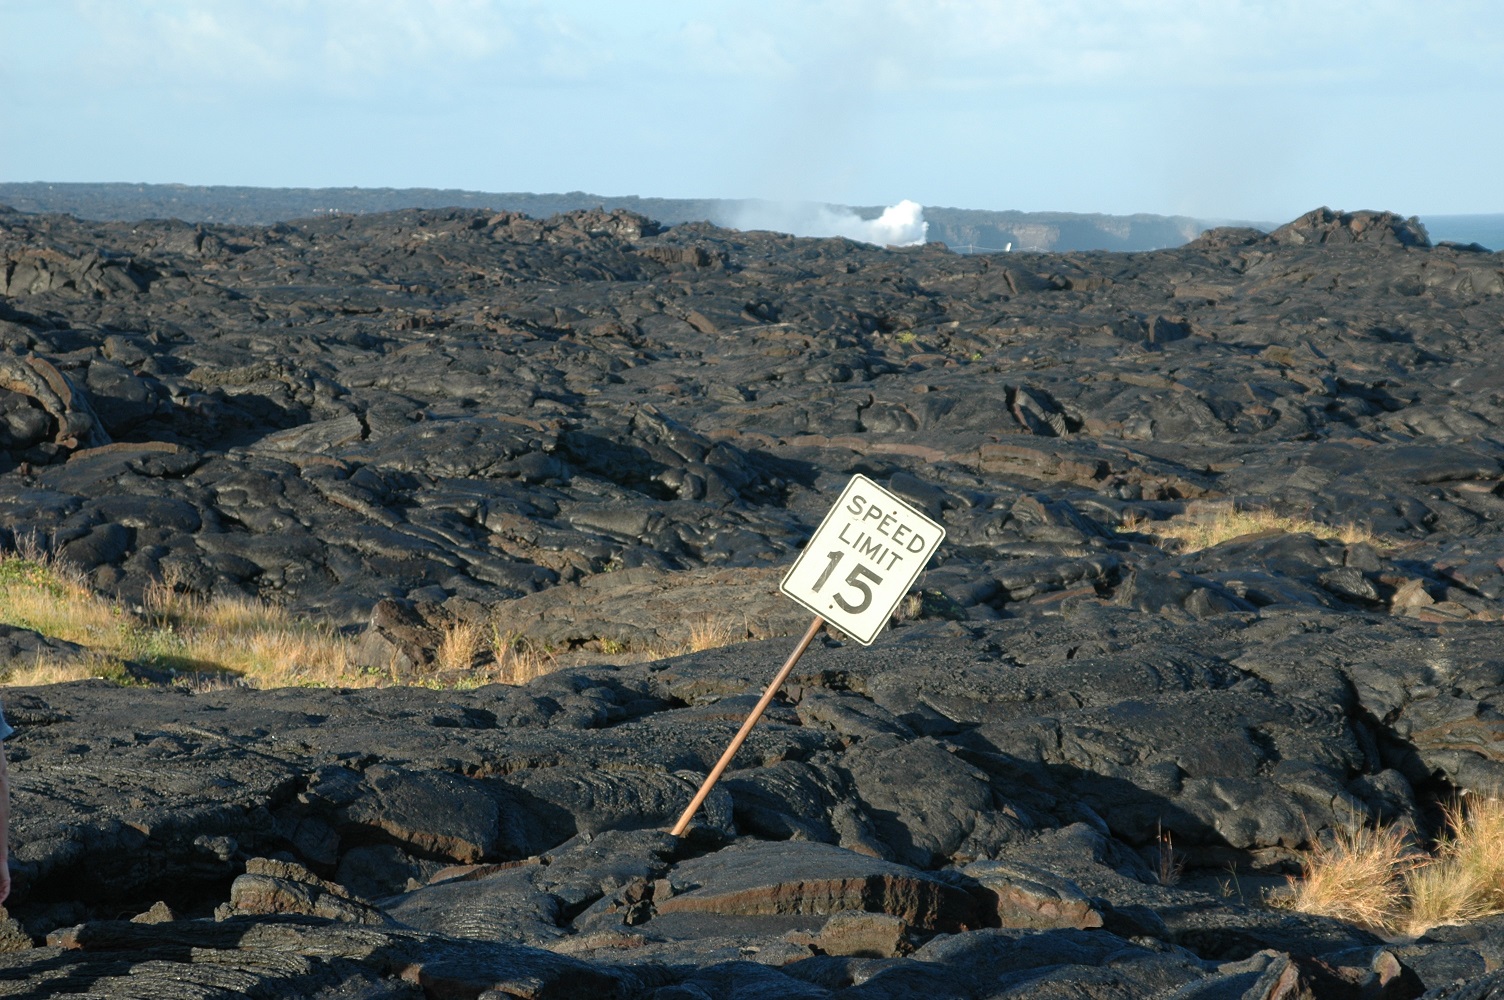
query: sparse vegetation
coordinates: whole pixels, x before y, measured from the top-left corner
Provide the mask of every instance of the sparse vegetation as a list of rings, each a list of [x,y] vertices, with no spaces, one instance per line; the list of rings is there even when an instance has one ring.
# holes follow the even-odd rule
[[[369,686],[379,680],[353,668],[350,641],[330,627],[295,619],[283,609],[253,599],[229,597],[210,600],[182,592],[171,571],[147,590],[139,615],[94,592],[80,572],[30,547],[0,557],[0,621],[86,647],[91,655],[67,663],[42,661],[28,666],[13,666],[4,677],[11,684],[50,683],[95,676],[120,681],[130,677],[125,662],[135,661],[196,683],[200,675],[232,675],[259,686],[317,685]]]
[[[1373,929],[1388,929],[1403,922],[1405,910],[1402,887],[1407,874],[1425,863],[1425,857],[1413,844],[1410,830],[1402,826],[1379,827],[1359,825],[1349,830],[1336,829],[1329,840],[1318,840],[1303,859],[1301,878],[1291,878],[1288,905],[1298,911],[1341,919]]]
[[[5,685],[26,686],[52,684],[93,678],[104,679],[121,685],[133,683],[133,679],[122,660],[103,654],[92,654],[82,659],[62,662],[43,657],[29,665],[17,665],[0,675]]]
[[[97,597],[81,574],[33,550],[20,554],[0,558],[0,621],[36,631],[44,635],[91,647],[113,647],[125,645],[131,623],[120,608]]]
[[[694,653],[745,641],[748,631],[744,623],[739,629],[723,619],[706,614],[691,625],[688,639],[680,653]]]
[[[1184,871],[1185,859],[1183,855],[1174,849],[1172,832],[1163,829],[1162,824],[1158,829],[1156,849],[1156,875],[1160,885],[1171,886],[1178,884]]]
[[[1427,854],[1414,845],[1411,833],[1405,826],[1367,827],[1337,832],[1330,842],[1318,843],[1304,858],[1302,876],[1291,880],[1286,903],[1293,909],[1345,919],[1387,933],[1418,935],[1437,925],[1467,922],[1504,911],[1504,798],[1471,796],[1465,805],[1455,804],[1444,810],[1449,832],[1438,841],[1434,853]]]
[[[1466,922],[1504,911],[1504,798],[1473,796],[1465,806],[1454,803],[1446,809],[1446,819],[1451,832],[1438,843],[1435,861],[1409,874],[1406,885],[1410,906],[1408,931],[1418,933],[1437,925]]]
[[[556,668],[555,658],[552,653],[539,647],[530,640],[514,632],[502,630],[498,625],[492,625],[491,647],[494,659],[493,680],[499,683],[522,684]]]
[[[0,555],[0,621],[86,647],[88,656],[0,666],[0,682],[15,685],[46,684],[95,677],[130,683],[132,663],[171,674],[182,685],[204,690],[226,685],[371,687],[404,681],[435,687],[472,687],[488,683],[521,684],[559,667],[554,651],[496,624],[454,621],[443,627],[432,666],[420,677],[400,679],[393,670],[372,670],[357,666],[353,639],[328,625],[294,617],[283,608],[253,598],[233,596],[207,598],[189,591],[170,567],[146,589],[141,606],[134,610],[94,592],[83,574],[32,544],[15,553]],[[621,639],[601,639],[603,654],[648,659],[702,651],[746,640],[748,628],[708,614],[690,623],[687,639],[672,648],[633,650]]]
[[[1340,526],[1333,526],[1305,518],[1283,515],[1264,508],[1237,509],[1231,506],[1221,506],[1207,510],[1193,511],[1158,522],[1131,515],[1123,520],[1119,527],[1120,533],[1148,535],[1161,542],[1169,542],[1180,552],[1193,552],[1212,547],[1235,538],[1264,532],[1307,533],[1321,539],[1336,541],[1349,545],[1363,543],[1382,547],[1384,543],[1367,528],[1351,523]]]
[[[256,687],[305,686],[369,687],[397,682],[393,673],[356,667],[352,640],[329,625],[296,618],[282,608],[252,598],[228,596],[210,599],[187,592],[171,569],[149,587],[137,612],[92,591],[82,574],[31,544],[0,558],[0,621],[84,646],[90,654],[64,661],[43,657],[33,664],[9,664],[0,679],[11,685],[47,684],[94,677],[130,683],[129,661],[172,674],[180,683],[198,690],[244,683]],[[458,621],[446,629],[436,652],[435,674],[419,681],[437,686],[469,686],[496,681],[521,683],[551,669],[552,661],[514,643],[489,667],[476,668],[486,644],[485,627]]]
[[[351,641],[332,627],[293,618],[285,609],[246,597],[205,598],[181,591],[173,574],[168,573],[144,595],[144,621],[136,626],[127,653],[154,666],[186,675],[231,674],[257,686],[318,685],[371,686],[381,679],[354,667]]]
[[[600,652],[620,663],[636,663],[699,652],[746,641],[750,633],[745,621],[740,625],[734,625],[729,621],[707,613],[692,620],[686,637],[678,642],[663,640],[638,644],[619,639],[604,637],[597,640]]]
[[[436,661],[439,670],[446,673],[467,672],[471,670],[485,645],[485,630],[480,624],[468,621],[454,621],[444,627],[441,640],[436,653]]]

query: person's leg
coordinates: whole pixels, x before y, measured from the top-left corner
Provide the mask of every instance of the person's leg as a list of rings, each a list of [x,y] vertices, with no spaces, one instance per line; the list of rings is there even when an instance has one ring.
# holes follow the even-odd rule
[[[9,865],[8,836],[9,804],[8,775],[4,750],[4,743],[0,740],[0,904],[4,903],[10,892],[11,884]]]

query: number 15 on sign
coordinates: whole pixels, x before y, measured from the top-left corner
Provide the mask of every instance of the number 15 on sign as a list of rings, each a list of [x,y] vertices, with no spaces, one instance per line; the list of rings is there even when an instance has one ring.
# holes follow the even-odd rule
[[[944,527],[867,478],[858,474],[851,480],[783,580],[779,589],[786,595],[864,645],[871,645],[944,538]]]

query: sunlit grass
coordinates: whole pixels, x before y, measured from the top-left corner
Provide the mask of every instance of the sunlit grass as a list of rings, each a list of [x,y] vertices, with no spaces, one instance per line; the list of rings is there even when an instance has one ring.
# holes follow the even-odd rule
[[[329,685],[364,687],[379,683],[380,677],[355,667],[352,640],[326,625],[292,617],[285,609],[249,597],[227,596],[210,600],[180,591],[176,577],[169,572],[144,594],[144,626],[135,634],[131,649],[139,659],[183,673],[230,673],[258,686]]]
[[[1504,798],[1472,796],[1465,802],[1444,809],[1448,830],[1430,854],[1413,846],[1408,829],[1401,826],[1337,831],[1331,843],[1319,843],[1303,857],[1301,878],[1292,878],[1286,903],[1295,910],[1343,919],[1383,932],[1416,936],[1438,925],[1464,923],[1504,912]]]
[[[1472,796],[1465,805],[1453,804],[1446,808],[1446,820],[1452,832],[1438,843],[1435,862],[1411,874],[1407,882],[1410,905],[1409,932],[1418,934],[1433,926],[1467,922],[1504,911],[1504,799]]]
[[[95,595],[80,573],[46,559],[16,557],[0,557],[0,622],[30,629],[47,636],[86,646],[122,647],[127,641],[136,623],[116,605]]]
[[[129,684],[134,680],[122,660],[102,654],[92,654],[64,663],[48,657],[41,657],[29,664],[14,665],[7,672],[0,672],[5,684],[16,686],[29,686],[62,683],[90,679],[103,679],[119,684]]]
[[[707,614],[691,624],[688,637],[680,653],[691,653],[704,651],[746,641],[748,633],[745,621],[740,625],[734,625],[726,619]]]
[[[1284,515],[1262,508],[1240,509],[1227,506],[1205,511],[1193,511],[1164,520],[1154,521],[1131,515],[1122,521],[1119,532],[1149,535],[1162,542],[1170,541],[1179,552],[1195,552],[1240,537],[1268,532],[1292,534],[1306,533],[1320,539],[1339,542],[1346,545],[1363,544],[1382,546],[1387,544],[1366,527],[1351,523],[1333,526],[1307,518]]]
[[[1417,935],[1434,926],[1472,921],[1496,912],[1483,902],[1482,886],[1477,882],[1476,873],[1444,857],[1419,867],[1406,874],[1404,887],[1408,906],[1404,928],[1410,934]]]
[[[1481,892],[1492,912],[1504,911],[1504,799],[1497,796],[1486,797],[1474,795],[1467,800],[1466,805],[1453,807],[1448,814],[1456,834],[1445,846],[1446,853],[1457,860],[1460,865],[1477,874]]]
[[[32,545],[23,552],[0,554],[0,621],[83,646],[90,653],[66,661],[0,664],[0,681],[11,684],[45,684],[94,676],[129,681],[133,664],[173,676],[180,683],[199,689],[238,684],[260,687],[305,686],[369,687],[403,683],[440,688],[471,688],[489,683],[522,684],[560,667],[555,651],[498,625],[456,620],[442,627],[432,662],[414,673],[360,666],[353,638],[326,624],[294,616],[285,609],[251,597],[221,595],[211,598],[190,591],[170,567],[145,590],[140,608],[133,609],[93,592],[83,574]],[[627,649],[627,643],[601,643],[606,654],[639,660],[697,652],[747,640],[748,626],[707,614],[689,623],[686,639],[668,648]]]
[[[0,622],[86,647],[88,654],[64,661],[43,657],[35,663],[0,664],[0,680],[11,685],[47,684],[94,677],[130,682],[129,662],[172,675],[188,687],[205,688],[239,683],[259,687],[308,686],[372,687],[407,681],[433,686],[468,687],[500,680],[518,684],[548,669],[547,662],[525,663],[526,657],[515,657],[501,669],[474,668],[485,645],[483,627],[456,625],[446,632],[433,673],[417,678],[399,678],[394,671],[369,670],[357,665],[354,640],[327,624],[295,617],[282,608],[250,597],[221,596],[209,599],[186,591],[171,570],[147,588],[139,613],[94,592],[80,572],[31,545],[21,552],[0,554]]]
[[[1406,875],[1426,862],[1424,856],[1412,846],[1408,829],[1400,826],[1383,827],[1359,826],[1351,830],[1335,830],[1330,841],[1318,841],[1303,857],[1301,878],[1290,880],[1289,906],[1297,911],[1336,918],[1374,929],[1390,928],[1403,920],[1406,905],[1401,886]]]
[[[542,648],[531,640],[493,624],[490,639],[492,656],[491,675],[497,683],[519,685],[550,672],[558,667],[552,651]]]
[[[454,621],[444,627],[440,643],[436,652],[436,659],[440,670],[448,672],[471,670],[477,657],[485,646],[485,628],[478,623],[466,621]]]

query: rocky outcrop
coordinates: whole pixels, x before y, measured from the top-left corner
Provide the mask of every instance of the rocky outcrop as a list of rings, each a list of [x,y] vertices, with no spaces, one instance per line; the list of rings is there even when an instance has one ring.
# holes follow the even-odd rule
[[[1338,827],[1393,821],[1434,834],[1436,802],[1457,791],[1504,787],[1496,630],[1504,608],[1504,408],[1496,334],[1504,320],[1504,275],[1495,256],[1440,245],[1397,215],[1318,211],[1272,234],[1222,230],[1174,252],[978,257],[658,224],[621,211],[551,218],[452,209],[238,229],[0,214],[5,452],[0,497],[6,544],[56,554],[128,604],[165,576],[196,597],[256,596],[358,631],[364,664],[397,679],[430,679],[446,633],[463,623],[545,652],[554,671],[517,686],[332,690],[171,686],[145,662],[126,665],[135,687],[90,682],[8,691],[16,890],[0,942],[3,979],[34,995],[703,996],[1418,996],[1500,968],[1499,918],[1388,945],[1368,930],[1267,905],[1302,846]],[[783,569],[854,471],[880,480],[947,525],[947,541],[885,635],[868,650],[828,632],[807,654],[683,839],[665,835],[805,622],[775,590]],[[0,648],[9,661],[85,659],[85,648],[8,624]],[[1194,547],[1170,528],[1224,525],[1251,508],[1286,517]]]
[[[373,976],[397,990],[407,972],[374,956],[405,948],[465,956],[498,977],[500,946],[543,950],[590,964],[549,967],[542,996],[589,968],[632,997],[673,984],[698,989],[727,962],[754,961],[756,981],[839,993],[880,974],[956,996],[982,995],[961,955],[1004,945],[1059,951],[1060,981],[1095,983],[1106,943],[1135,956],[1120,981],[1248,988],[1276,964],[1316,993],[1332,967],[1368,983],[1382,941],[1359,928],[1267,907],[1259,890],[1311,829],[1384,819],[1428,823],[1416,797],[1438,771],[1469,781],[1496,780],[1500,765],[1485,752],[1378,719],[1489,718],[1488,673],[1475,667],[1448,692],[1400,690],[1407,661],[1490,663],[1491,625],[1377,624],[1324,609],[1182,622],[1114,608],[1010,621],[904,625],[871,649],[817,645],[683,841],[664,834],[742,716],[744,692],[771,669],[789,640],[757,641],[666,661],[567,670],[516,688],[185,692],[87,683],[9,693],[7,709],[21,731],[11,742],[18,933],[75,951],[36,949],[0,961],[36,989],[63,967],[74,977],[123,975],[130,962],[211,962],[253,982],[278,983],[257,948],[301,949],[303,976]],[[1435,987],[1461,961],[1489,968],[1497,941],[1480,926],[1469,938],[1444,930],[1396,954],[1388,977]],[[161,937],[134,937],[141,954],[129,961],[89,936],[116,934],[109,915],[144,910],[165,900]],[[1160,853],[1168,829],[1184,884],[1165,884]],[[240,927],[235,956],[214,957],[216,927]],[[301,944],[254,944],[295,925]],[[188,954],[173,944],[181,934],[204,942]]]
[[[1424,225],[1415,217],[1405,219],[1390,212],[1337,212],[1323,206],[1275,230],[1269,235],[1273,243],[1300,245],[1310,243],[1326,244],[1369,243],[1404,246],[1428,247],[1432,244]]]

